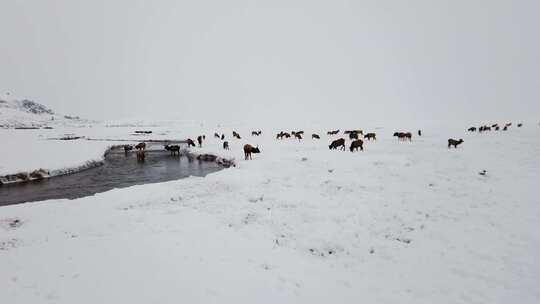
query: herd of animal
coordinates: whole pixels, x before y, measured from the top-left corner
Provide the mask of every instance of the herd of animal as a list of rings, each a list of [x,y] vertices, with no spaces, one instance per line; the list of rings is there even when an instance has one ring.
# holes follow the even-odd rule
[[[373,132],[364,134],[363,130],[356,129],[354,130],[346,130],[342,133],[348,136],[351,142],[349,148],[350,152],[360,151],[364,151],[364,143],[363,139],[368,141],[377,140],[377,134]],[[498,124],[484,125],[478,127],[469,127],[468,132],[484,132],[494,130],[500,130],[507,131],[513,123],[507,123],[501,128]],[[280,140],[292,138],[296,140],[301,141],[304,137],[305,132],[301,130],[288,132],[282,131],[276,134],[276,139]],[[143,142],[133,146],[125,144],[124,149],[126,154],[134,148],[136,149],[137,160],[144,161],[146,144]],[[248,144],[244,144],[243,149],[245,160],[252,159],[252,154],[261,153],[259,147]],[[330,142],[329,150],[346,150],[346,142],[345,138],[341,137]],[[392,134],[400,141],[406,141],[411,142],[413,137],[411,132],[396,131]],[[204,134],[197,137],[197,144],[189,137],[186,141],[189,147],[202,147],[206,137]],[[230,150],[229,141],[225,140],[226,135],[215,132],[214,137],[222,141],[222,146],[224,150]],[[172,156],[180,154],[180,145],[165,145],[164,149],[170,152]],[[448,138],[448,148],[452,147],[456,148],[464,142],[464,139],[459,139]],[[327,132],[327,136],[334,136],[340,134],[340,129],[335,130],[331,130]],[[310,136],[312,140],[321,140],[321,135],[314,133]],[[251,136],[259,136],[263,134],[261,130],[251,131]],[[232,131],[232,137],[240,140],[242,138],[238,132]],[[422,136],[422,130],[417,131],[418,136]],[[523,123],[518,123],[516,127],[522,127]]]

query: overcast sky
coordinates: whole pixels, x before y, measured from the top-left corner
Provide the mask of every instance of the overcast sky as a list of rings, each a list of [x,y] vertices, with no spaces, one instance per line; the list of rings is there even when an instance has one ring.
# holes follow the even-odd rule
[[[296,117],[308,121],[320,120],[329,115],[358,120],[417,119],[509,119],[539,116],[540,106],[540,1],[455,0],[391,1],[377,0],[336,1],[232,1],[40,0],[32,1],[0,0],[0,90],[41,102],[58,111],[98,119],[108,119],[134,117],[196,119],[200,117],[230,121],[243,118],[284,120]]]

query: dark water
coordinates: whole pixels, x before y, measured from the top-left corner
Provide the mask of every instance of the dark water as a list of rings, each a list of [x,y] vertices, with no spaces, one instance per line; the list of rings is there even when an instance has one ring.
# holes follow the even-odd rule
[[[207,162],[196,160],[190,161],[186,156],[172,156],[166,151],[147,152],[145,162],[137,162],[135,153],[130,153],[126,156],[123,151],[117,150],[106,155],[105,165],[69,175],[59,176],[39,181],[7,185],[0,185],[0,206],[45,200],[65,198],[72,199],[87,196],[117,188],[122,188],[140,184],[154,183],[175,180],[191,176],[204,176],[222,169],[223,168],[214,162]]]

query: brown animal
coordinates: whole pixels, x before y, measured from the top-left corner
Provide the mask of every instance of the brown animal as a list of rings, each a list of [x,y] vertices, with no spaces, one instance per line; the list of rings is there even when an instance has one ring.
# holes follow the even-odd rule
[[[193,140],[188,138],[187,141],[188,147],[194,146],[192,147],[195,147],[196,146]]]
[[[146,147],[146,143],[143,142],[138,144],[134,147],[138,150],[144,150]]]
[[[145,160],[145,151],[143,150],[137,150],[136,154],[137,158],[137,161],[142,162],[146,161]]]
[[[312,134],[312,139],[320,139],[320,136],[317,134]]]
[[[454,146],[456,148],[458,148],[456,147],[464,142],[463,139],[457,140],[451,138],[449,139],[448,140],[448,148],[451,148],[449,147]]]
[[[362,152],[363,150],[363,141],[360,139],[356,139],[358,140],[354,140],[351,144],[350,149],[351,152],[358,151],[359,148]]]
[[[197,141],[199,145],[199,147],[202,147],[203,137],[202,136],[198,136],[197,139]]]
[[[350,132],[349,134],[349,138],[352,140],[353,139],[357,139],[359,138],[358,133],[354,132]]]
[[[412,134],[409,132],[395,132],[393,136],[399,137],[398,138],[398,140],[400,140],[404,141],[408,139],[410,142],[412,139]]]
[[[167,151],[171,152],[171,156],[172,155],[178,154],[179,156],[180,146],[178,145],[165,145],[164,147]]]
[[[252,159],[251,153],[261,153],[257,145],[257,147],[253,147],[249,144],[245,144],[243,148],[245,155],[245,160]]]
[[[334,140],[329,146],[329,150],[336,149],[339,147],[340,147],[340,150],[344,150],[346,149],[345,144],[345,139],[343,138],[339,138],[341,139]]]
[[[374,139],[372,140],[376,140],[376,133],[366,133],[368,134],[364,135],[365,140],[367,138],[369,140]]]
[[[229,145],[228,141],[224,141],[223,144],[223,149],[228,150],[229,150]]]

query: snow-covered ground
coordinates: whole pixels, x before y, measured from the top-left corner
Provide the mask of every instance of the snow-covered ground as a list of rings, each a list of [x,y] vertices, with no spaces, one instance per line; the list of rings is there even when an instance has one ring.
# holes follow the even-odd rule
[[[306,137],[303,141],[275,139],[276,127],[157,123],[150,127],[116,124],[71,130],[6,130],[0,132],[0,141],[16,140],[18,151],[34,150],[26,154],[2,150],[1,171],[11,173],[28,168],[46,167],[51,170],[68,167],[99,157],[111,142],[82,140],[67,142],[41,140],[52,134],[74,133],[91,138],[114,139],[133,139],[132,132],[137,129],[153,129],[152,138],[181,139],[206,134],[205,147],[192,149],[198,153],[214,153],[237,160],[237,166],[204,177],[119,189],[76,200],[60,200],[0,207],[0,303],[210,303],[510,303],[540,303],[540,228],[540,198],[536,191],[540,178],[540,126],[531,122],[520,128],[482,134],[464,132],[468,125],[423,127],[423,137],[413,136],[413,142],[399,142],[391,135],[397,128],[384,125],[363,128],[378,133],[378,141],[365,143],[365,152],[329,151],[330,139],[325,133],[333,126],[305,126]],[[253,161],[243,161],[242,145],[246,143],[258,144],[262,153],[253,155]],[[226,132],[232,150],[222,151],[220,140],[212,138],[213,132]],[[449,137],[462,138],[466,141],[457,149],[448,149],[445,142]],[[233,128],[241,133],[242,140],[229,139]],[[251,137],[250,130],[261,128],[263,137]],[[321,140],[311,140],[312,131],[321,134]],[[485,177],[477,173],[487,169]]]

